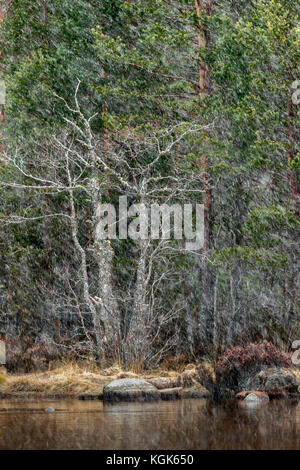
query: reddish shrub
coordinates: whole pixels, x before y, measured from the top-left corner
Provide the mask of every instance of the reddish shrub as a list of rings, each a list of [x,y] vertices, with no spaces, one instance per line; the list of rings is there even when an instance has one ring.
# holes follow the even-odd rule
[[[254,374],[260,371],[264,367],[281,367],[290,368],[292,364],[290,356],[276,349],[272,343],[265,341],[262,343],[249,343],[242,347],[238,346],[232,348],[226,351],[220,358],[217,363],[215,368],[216,382],[218,386],[228,388],[235,390],[238,389],[241,382],[247,375]]]

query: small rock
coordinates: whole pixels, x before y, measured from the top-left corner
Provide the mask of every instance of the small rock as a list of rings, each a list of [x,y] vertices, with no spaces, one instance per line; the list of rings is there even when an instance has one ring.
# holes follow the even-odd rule
[[[269,399],[268,395],[263,392],[255,391],[253,392],[241,392],[246,394],[245,396],[244,394],[244,399],[240,399],[239,404],[240,408],[245,408],[248,410],[253,408],[254,409],[260,408],[267,405],[269,401]],[[240,395],[242,394],[237,394]]]
[[[261,401],[269,401],[269,397],[265,392],[257,391],[244,391],[239,393],[235,396],[240,400],[247,401],[256,401],[260,400]],[[254,399],[253,396],[256,396],[258,400],[257,400]],[[250,398],[247,397],[251,396],[250,397]]]
[[[256,394],[252,393],[248,394],[244,400],[248,402],[260,402],[261,400]]]
[[[52,407],[49,407],[44,410],[46,413],[52,413],[56,410]]]

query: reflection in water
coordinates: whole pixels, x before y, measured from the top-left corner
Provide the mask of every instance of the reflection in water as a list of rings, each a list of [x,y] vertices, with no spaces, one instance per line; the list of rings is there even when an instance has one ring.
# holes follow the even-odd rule
[[[86,402],[78,401],[29,401],[25,402],[0,400],[0,449],[135,449],[176,449],[181,450],[204,449],[300,449],[300,404],[289,400],[275,400],[262,407],[240,407],[236,401],[219,404],[203,400],[185,400],[173,402],[104,404],[97,401]],[[47,414],[44,409],[50,406],[56,409],[55,413]]]

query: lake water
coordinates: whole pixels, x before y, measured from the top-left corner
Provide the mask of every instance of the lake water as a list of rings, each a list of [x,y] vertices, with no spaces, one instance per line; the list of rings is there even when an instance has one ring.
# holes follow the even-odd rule
[[[261,407],[243,407],[236,400],[217,404],[205,399],[194,399],[153,403],[133,403],[105,404],[100,401],[56,400],[31,401],[11,400],[0,400],[0,449],[66,449],[153,450],[242,449],[300,449],[300,403],[287,400],[275,400]],[[44,413],[44,409],[51,406],[57,410],[51,414]]]

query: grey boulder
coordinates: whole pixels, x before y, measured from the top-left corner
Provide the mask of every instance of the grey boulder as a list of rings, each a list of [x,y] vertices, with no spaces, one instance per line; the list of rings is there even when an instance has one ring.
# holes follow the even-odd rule
[[[129,378],[125,378],[112,381],[103,388],[103,401],[145,401],[158,400],[160,397],[158,390],[155,386],[144,380],[140,379]]]
[[[259,390],[266,392],[269,396],[274,397],[279,396],[287,396],[297,394],[299,385],[299,382],[296,376],[292,370],[283,368],[268,368],[262,370],[252,378],[249,389]]]

